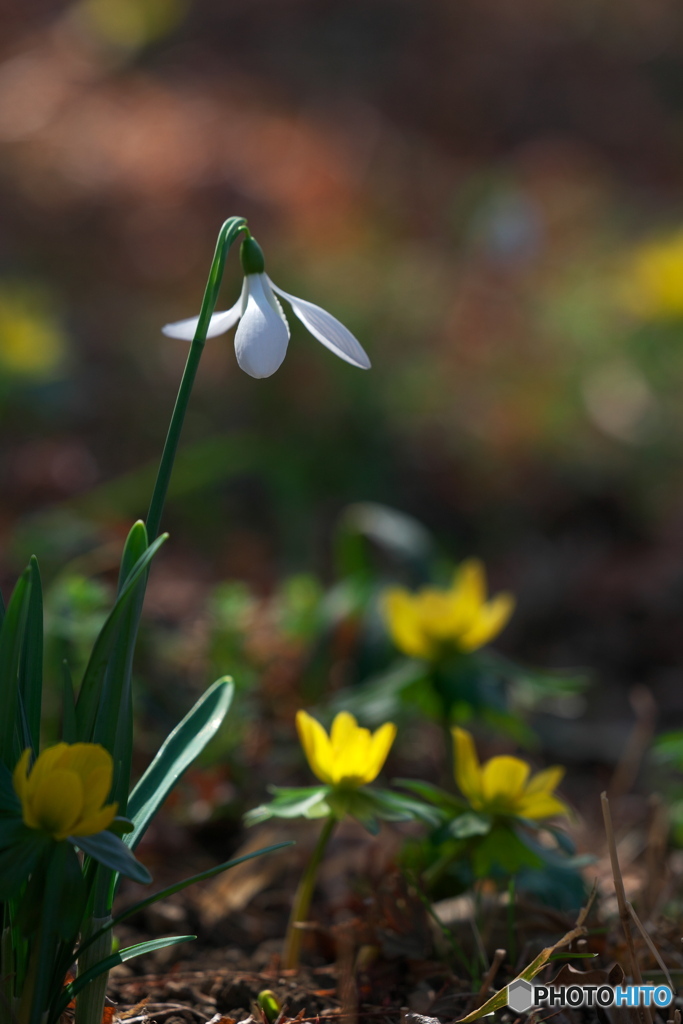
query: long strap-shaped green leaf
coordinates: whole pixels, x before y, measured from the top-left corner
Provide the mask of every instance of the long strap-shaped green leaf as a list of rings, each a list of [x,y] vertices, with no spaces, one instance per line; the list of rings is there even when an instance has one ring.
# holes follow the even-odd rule
[[[32,946],[28,976],[22,995],[18,1016],[23,1024],[40,1024],[49,1004],[50,992],[54,987],[54,966],[60,954],[59,927],[67,858],[74,857],[73,849],[63,843],[57,843],[47,862],[41,901],[40,923]]]
[[[0,632],[0,758],[10,769],[14,768],[20,752],[17,729],[20,705],[19,671],[31,589],[31,569],[27,568],[18,581],[11,596]]]
[[[23,638],[23,645],[19,673],[19,684],[28,737],[33,750],[37,753],[40,737],[43,676],[43,605],[41,580],[37,559],[33,555],[29,562],[30,584],[30,593],[28,598],[26,622]]]
[[[96,932],[80,945],[76,952],[76,957],[80,957],[83,951],[118,924],[149,906],[198,882],[207,880],[231,868],[249,860],[295,844],[293,840],[287,840],[252,852],[230,860],[165,888],[138,902],[108,921],[107,925]]]
[[[101,687],[108,662],[119,634],[118,627],[124,612],[135,595],[138,581],[146,571],[153,557],[167,538],[167,534],[162,534],[144,553],[134,565],[124,585],[121,589],[104,625],[95,642],[84,675],[76,707],[76,711],[79,739],[86,742],[92,742],[101,696]]]
[[[146,572],[139,578],[132,596],[120,619],[110,658],[105,671],[93,732],[93,741],[101,744],[111,752],[116,766],[111,798],[118,802],[119,812],[125,815],[130,779],[130,765],[132,757],[133,723],[131,684],[133,658],[147,578]],[[122,593],[135,566],[144,555],[148,547],[147,531],[143,522],[138,520],[131,528],[123,551],[119,577],[118,594]]]
[[[235,686],[229,677],[224,677],[213,684],[196,703],[191,710],[167,738],[131,794],[128,804],[128,817],[133,821],[134,829],[123,837],[123,841],[133,849],[138,845],[152,818],[179,778],[203,749],[219,728],[230,706]]]
[[[183,942],[195,940],[196,936],[192,935],[184,935],[156,939],[140,943],[120,950],[101,961],[64,988],[62,994],[54,1007],[48,1020],[50,1024],[58,1019],[67,1007],[70,1001],[88,984],[93,980],[114,967],[134,957]]]
[[[67,743],[72,744],[77,742],[78,738],[75,707],[74,687],[68,663],[63,659],[62,666],[62,740]]]

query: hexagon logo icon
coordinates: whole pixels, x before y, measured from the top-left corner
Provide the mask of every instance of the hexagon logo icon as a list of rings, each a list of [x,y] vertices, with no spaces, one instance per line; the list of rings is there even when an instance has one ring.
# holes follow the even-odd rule
[[[507,1002],[509,1007],[517,1013],[522,1013],[527,1011],[533,1007],[533,989],[530,983],[519,978],[508,986],[508,993]]]

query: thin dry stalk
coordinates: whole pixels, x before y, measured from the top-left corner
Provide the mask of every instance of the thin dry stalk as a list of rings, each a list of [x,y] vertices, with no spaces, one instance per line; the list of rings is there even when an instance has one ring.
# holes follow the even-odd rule
[[[352,921],[337,925],[334,929],[337,948],[337,963],[338,973],[337,996],[341,1004],[341,1012],[345,1019],[353,1024],[357,1024],[358,993],[354,969],[355,953],[354,930],[357,926],[357,922]]]
[[[631,964],[631,971],[634,982],[638,985],[642,984],[642,977],[636,955],[630,923],[631,919],[628,909],[620,866],[618,859],[616,843],[607,793],[603,792],[601,796],[602,808],[611,865],[620,918],[625,938]],[[647,1024],[653,1024],[653,1019],[649,1006],[640,1006],[634,1009],[634,1015],[637,1021],[639,1017]]]
[[[505,949],[500,948],[495,950],[492,962],[484,977],[479,991],[472,1005],[473,1010],[479,1008],[485,1001],[493,984],[495,978],[500,967],[504,961],[507,954]]]
[[[675,988],[669,972],[662,958],[652,940],[638,916],[631,903],[627,900],[626,905],[628,910],[642,937],[656,961],[665,975],[670,988],[675,992]]]
[[[667,808],[659,795],[654,794],[650,801],[652,812],[648,834],[646,850],[646,859],[647,877],[645,889],[641,896],[648,918],[652,917],[661,900],[663,891],[667,884],[668,878],[666,854],[669,830],[669,817]]]

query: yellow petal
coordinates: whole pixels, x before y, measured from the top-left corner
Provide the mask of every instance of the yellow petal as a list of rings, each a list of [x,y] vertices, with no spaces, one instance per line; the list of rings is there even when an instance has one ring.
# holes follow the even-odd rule
[[[351,742],[352,742],[359,727],[355,718],[352,714],[346,711],[341,711],[336,715],[331,727],[330,734],[330,738],[333,750],[342,750]]]
[[[52,772],[60,763],[68,751],[69,745],[62,742],[48,748],[41,753],[36,760],[29,774],[28,779],[27,795],[30,800],[32,795],[42,785],[42,781],[49,776]]]
[[[537,773],[530,779],[525,789],[518,813],[533,819],[539,819],[552,816],[569,814],[569,810],[566,804],[554,795],[554,791],[564,776],[565,770],[560,766],[553,766]]]
[[[392,638],[399,650],[411,657],[428,659],[431,655],[432,651],[432,645],[423,630],[418,606],[414,597],[407,591],[401,588],[392,588],[385,593],[383,601],[383,612]]]
[[[41,828],[58,840],[66,838],[80,818],[83,805],[83,788],[79,775],[66,769],[54,768],[50,774],[42,779],[40,786],[33,795],[31,809]]]
[[[87,816],[100,810],[103,806],[111,790],[113,778],[113,759],[110,764],[105,765],[89,772],[85,777],[81,776],[84,787],[84,802],[83,815]]]
[[[455,632],[458,635],[469,628],[475,620],[486,597],[486,583],[485,570],[482,562],[477,559],[469,559],[460,564],[456,571],[449,595]]]
[[[525,789],[525,797],[542,793],[546,793],[551,794],[559,785],[565,774],[565,769],[560,766],[554,766],[538,772],[530,779]]]
[[[515,604],[513,595],[506,593],[501,593],[489,602],[481,607],[470,627],[460,638],[460,646],[467,651],[473,651],[487,643],[502,631],[512,614]]]
[[[82,780],[84,791],[84,802],[83,815],[87,816],[101,809],[111,790],[114,766],[111,754],[101,744],[77,743],[70,746],[61,759],[60,765],[76,772]]]
[[[323,782],[327,784],[332,782],[331,772],[333,768],[333,761],[331,744],[326,732],[318,721],[303,710],[298,710],[296,717],[296,726],[302,746],[312,772]]]
[[[431,637],[439,641],[445,641],[452,638],[454,634],[454,625],[451,604],[447,593],[433,588],[423,588],[415,598],[417,614],[422,636]]]
[[[92,835],[102,831],[110,825],[116,815],[118,807],[118,803],[112,803],[88,815],[83,815],[67,834],[74,836],[83,836]]]
[[[459,727],[452,727],[452,733],[454,744],[455,778],[459,788],[464,797],[476,808],[480,805],[481,797],[481,770],[472,735],[467,731]]]
[[[556,797],[548,793],[540,793],[524,797],[520,803],[517,812],[522,816],[535,820],[562,815],[569,815],[569,808],[565,803]]]
[[[385,723],[372,735],[367,766],[364,776],[364,784],[372,783],[378,775],[383,767],[397,732],[396,726],[392,723]]]
[[[45,830],[59,841],[72,834],[88,835],[100,831],[111,823],[116,813],[117,805],[113,803],[102,807],[111,788],[113,773],[113,758],[101,745],[84,743],[73,744],[59,743],[43,751],[29,772],[30,750],[24,751],[13,773],[13,782],[22,804],[23,820],[28,827]]]
[[[342,783],[355,786],[362,785],[370,754],[371,738],[369,730],[358,726],[354,717],[347,712],[341,712],[336,717],[332,727],[332,739],[334,763],[333,780],[336,784]]]
[[[22,753],[13,772],[13,786],[21,802],[23,808],[26,799],[28,784],[29,765],[32,753],[31,748],[26,748]]]
[[[102,769],[111,768],[113,773],[113,760],[111,755],[102,745],[93,743],[76,743],[69,746],[63,756],[62,765],[76,772],[83,779],[87,777],[92,773]]]
[[[502,812],[507,811],[514,813],[518,804],[523,797],[525,787],[530,771],[529,765],[520,759],[515,757],[503,755],[492,758],[483,767],[481,775],[482,793],[485,805],[491,805],[492,809],[497,809]]]

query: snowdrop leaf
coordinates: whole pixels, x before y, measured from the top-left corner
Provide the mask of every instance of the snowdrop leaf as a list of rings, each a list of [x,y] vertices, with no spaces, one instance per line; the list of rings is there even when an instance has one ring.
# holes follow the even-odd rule
[[[134,957],[143,955],[169,946],[196,939],[195,935],[183,935],[156,939],[137,944],[118,951],[96,964],[65,987],[51,1018],[54,1023],[67,1007],[70,1001],[93,980],[100,975],[110,970],[114,967]]]
[[[152,818],[178,780],[218,730],[230,707],[235,687],[229,677],[223,677],[208,688],[185,717],[168,736],[132,792],[128,802],[127,813],[135,827],[125,838],[126,845],[134,849],[144,834]]]

